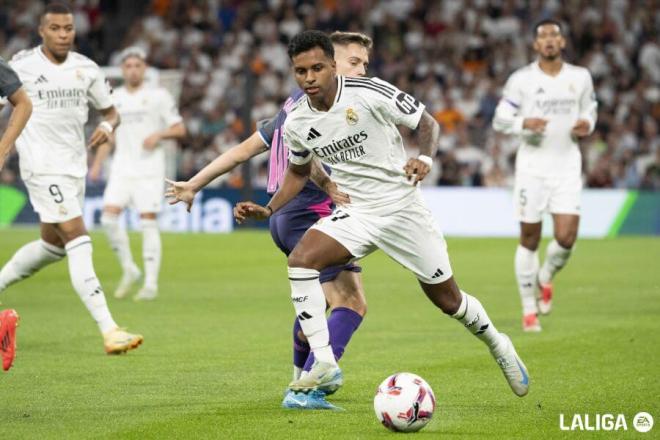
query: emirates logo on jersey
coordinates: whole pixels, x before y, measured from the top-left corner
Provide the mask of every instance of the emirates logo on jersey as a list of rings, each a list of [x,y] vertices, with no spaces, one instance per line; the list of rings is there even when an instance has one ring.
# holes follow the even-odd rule
[[[338,140],[332,140],[331,143],[321,147],[314,147],[313,150],[315,154],[326,162],[332,164],[336,164],[342,162],[352,161],[366,155],[366,152],[362,143],[368,139],[368,134],[363,129],[362,131]]]
[[[86,90],[78,88],[65,88],[57,87],[59,88],[45,89],[39,89],[37,92],[38,99],[46,101],[46,106],[48,109],[67,108],[72,108],[87,104],[84,99],[86,95]]]

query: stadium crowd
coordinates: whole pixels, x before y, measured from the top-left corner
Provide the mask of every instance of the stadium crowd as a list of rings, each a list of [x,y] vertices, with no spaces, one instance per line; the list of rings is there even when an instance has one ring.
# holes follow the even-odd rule
[[[584,179],[587,187],[660,190],[660,47],[658,40],[660,9],[656,1],[596,0],[450,0],[429,2],[416,0],[231,1],[157,0],[126,6],[125,2],[101,2],[97,0],[76,0],[77,50],[103,65],[117,63],[118,54],[125,46],[138,45],[148,51],[150,65],[163,69],[180,69],[184,74],[179,106],[189,133],[178,155],[178,179],[187,179],[217,155],[242,140],[259,120],[275,114],[294,86],[285,47],[288,39],[303,29],[362,31],[375,39],[368,75],[386,79],[424,102],[443,128],[436,164],[425,185],[512,186],[516,142],[491,130],[491,120],[507,75],[531,61],[532,24],[545,17],[561,20],[567,40],[566,57],[572,63],[587,67],[592,74],[599,103],[598,124],[593,134],[582,142]],[[0,0],[0,54],[6,59],[38,41],[35,25],[43,3],[29,0],[10,1],[11,9]],[[265,187],[265,155],[254,162],[251,185]],[[240,169],[216,184],[240,188],[248,183]],[[0,184],[16,181],[17,159],[14,154],[9,166],[0,176]],[[414,155],[415,143],[406,131],[407,144]],[[253,126],[245,127],[246,110]]]

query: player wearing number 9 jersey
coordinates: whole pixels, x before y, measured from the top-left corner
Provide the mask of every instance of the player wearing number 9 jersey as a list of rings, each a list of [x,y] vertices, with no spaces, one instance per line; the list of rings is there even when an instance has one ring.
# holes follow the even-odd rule
[[[88,116],[88,102],[97,108],[104,118],[91,137],[88,146],[93,147],[107,140],[109,134],[120,122],[110,97],[110,90],[99,67],[86,57],[71,51],[75,35],[73,14],[67,5],[50,2],[41,18],[39,29],[44,44],[18,54],[10,61],[33,104],[32,116],[16,143],[19,155],[21,175],[28,190],[30,200],[41,221],[41,239],[27,244],[18,250],[0,271],[0,293],[12,284],[30,276],[47,265],[67,257],[70,276],[73,286],[103,334],[105,350],[109,353],[121,353],[137,347],[142,341],[142,336],[128,333],[118,327],[108,309],[103,291],[93,266],[91,241],[82,219],[82,209],[86,168],[86,150],[84,136],[84,126]]]

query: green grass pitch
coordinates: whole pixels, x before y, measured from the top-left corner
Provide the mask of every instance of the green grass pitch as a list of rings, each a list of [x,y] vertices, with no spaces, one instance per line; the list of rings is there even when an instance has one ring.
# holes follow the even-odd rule
[[[525,398],[515,398],[483,344],[435,308],[422,294],[413,276],[380,252],[362,261],[369,312],[342,360],[346,384],[332,400],[346,412],[297,412],[280,409],[281,396],[291,376],[291,326],[293,317],[284,259],[264,231],[248,231],[227,235],[164,235],[160,299],[149,304],[111,298],[120,270],[102,234],[94,233],[96,267],[117,322],[146,336],[143,346],[125,356],[105,356],[98,330],[69,284],[66,262],[60,262],[0,294],[1,307],[15,307],[23,317],[18,332],[19,352],[12,371],[0,375],[0,437],[4,439],[41,438],[159,438],[363,439],[392,437],[375,419],[371,402],[376,386],[389,374],[406,370],[423,376],[433,388],[439,403],[433,421],[417,435],[423,438],[535,439],[558,438],[652,438],[660,426],[645,436],[634,431],[630,419],[639,411],[650,412],[660,424],[660,240],[656,238],[627,238],[580,241],[569,266],[557,277],[555,307],[551,316],[542,319],[542,334],[523,334],[520,328],[520,307],[512,270],[515,239],[448,239],[454,271],[461,287],[481,299],[497,327],[510,335],[531,372],[531,393]],[[573,414],[625,413],[629,432],[572,433],[559,430],[559,413],[570,420]],[[0,230],[0,263],[4,263],[18,247],[36,236],[36,229]],[[132,234],[133,255],[140,261],[140,236]]]

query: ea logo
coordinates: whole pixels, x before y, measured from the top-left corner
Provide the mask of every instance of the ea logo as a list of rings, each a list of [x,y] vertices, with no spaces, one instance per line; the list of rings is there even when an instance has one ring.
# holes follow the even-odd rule
[[[639,432],[645,433],[650,431],[654,424],[653,418],[649,413],[645,412],[639,412],[634,416],[633,421],[633,427]]]

